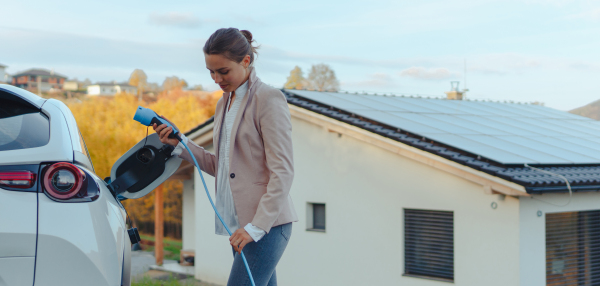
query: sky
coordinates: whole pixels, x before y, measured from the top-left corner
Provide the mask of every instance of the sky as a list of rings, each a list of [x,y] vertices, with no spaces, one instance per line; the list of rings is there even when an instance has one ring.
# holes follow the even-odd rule
[[[460,81],[460,88],[467,88],[466,98],[473,99],[526,102],[542,102],[547,106],[561,110],[569,110],[600,99],[600,1],[538,0],[372,1],[197,1],[82,1],[0,0],[0,10],[4,12],[0,20],[0,64],[8,65],[7,72],[11,74],[31,68],[45,68],[79,80],[88,78],[92,81],[127,81],[132,71],[139,68],[147,73],[149,81],[161,84],[165,77],[174,75],[185,79],[191,86],[199,84],[210,90],[218,89],[205,66],[202,48],[207,38],[218,28],[231,27],[249,30],[260,45],[256,66],[258,76],[265,82],[275,87],[282,87],[293,68],[299,65],[306,77],[312,65],[324,63],[334,69],[342,91],[402,95],[444,96],[452,81]]]

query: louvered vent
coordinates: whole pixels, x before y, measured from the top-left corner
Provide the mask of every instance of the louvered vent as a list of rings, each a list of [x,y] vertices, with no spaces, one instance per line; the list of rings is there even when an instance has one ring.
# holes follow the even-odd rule
[[[547,285],[555,286],[572,285],[600,285],[600,211],[585,211],[583,212],[573,212],[546,214],[546,277]]]
[[[453,281],[454,275],[454,252],[453,229],[453,212],[404,209],[405,229],[405,275]]]

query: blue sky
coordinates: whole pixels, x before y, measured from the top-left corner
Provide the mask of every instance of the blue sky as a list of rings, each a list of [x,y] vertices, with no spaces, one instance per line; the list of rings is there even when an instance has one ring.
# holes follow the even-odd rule
[[[450,88],[450,81],[459,80],[464,88],[464,63],[466,58],[468,99],[511,100],[525,102],[540,101],[553,108],[569,110],[600,99],[600,1],[537,0],[411,1],[226,1],[27,1],[4,1],[0,5],[4,15],[0,19],[0,63],[8,65],[7,72],[13,73],[33,67],[49,68],[73,78],[96,81],[127,80],[133,69],[142,68],[148,75],[150,81],[161,83],[168,76],[176,75],[185,79],[192,85],[199,84],[216,90],[204,65],[202,46],[211,33],[224,26],[250,30],[261,47],[256,65],[259,77],[273,86],[281,88],[294,65],[300,66],[306,74],[312,64],[325,63],[334,69],[343,89],[349,91],[440,96]]]

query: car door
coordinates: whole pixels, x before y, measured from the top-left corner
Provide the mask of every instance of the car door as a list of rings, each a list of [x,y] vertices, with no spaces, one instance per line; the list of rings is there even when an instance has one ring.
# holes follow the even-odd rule
[[[109,188],[121,199],[136,199],[145,196],[169,178],[180,166],[182,159],[177,156],[171,156],[174,147],[161,142],[157,134],[151,134],[139,142],[118,159],[111,169],[110,181],[108,183]]]

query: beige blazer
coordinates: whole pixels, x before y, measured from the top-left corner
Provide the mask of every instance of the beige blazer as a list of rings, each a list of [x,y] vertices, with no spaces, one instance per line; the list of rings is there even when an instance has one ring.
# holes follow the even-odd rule
[[[250,73],[248,91],[244,97],[237,115],[233,124],[230,148],[230,172],[229,179],[234,202],[241,227],[249,223],[268,232],[272,227],[298,220],[291,198],[289,194],[294,174],[293,163],[293,152],[291,135],[292,129],[290,114],[286,99],[280,90],[271,87],[261,82],[256,75],[254,68],[250,67]],[[217,103],[214,120],[213,141],[216,150],[214,154],[197,145],[190,140],[188,146],[204,172],[216,177],[218,172],[219,136],[230,94],[225,92],[223,97]],[[192,158],[185,149],[180,156],[193,164]]]

